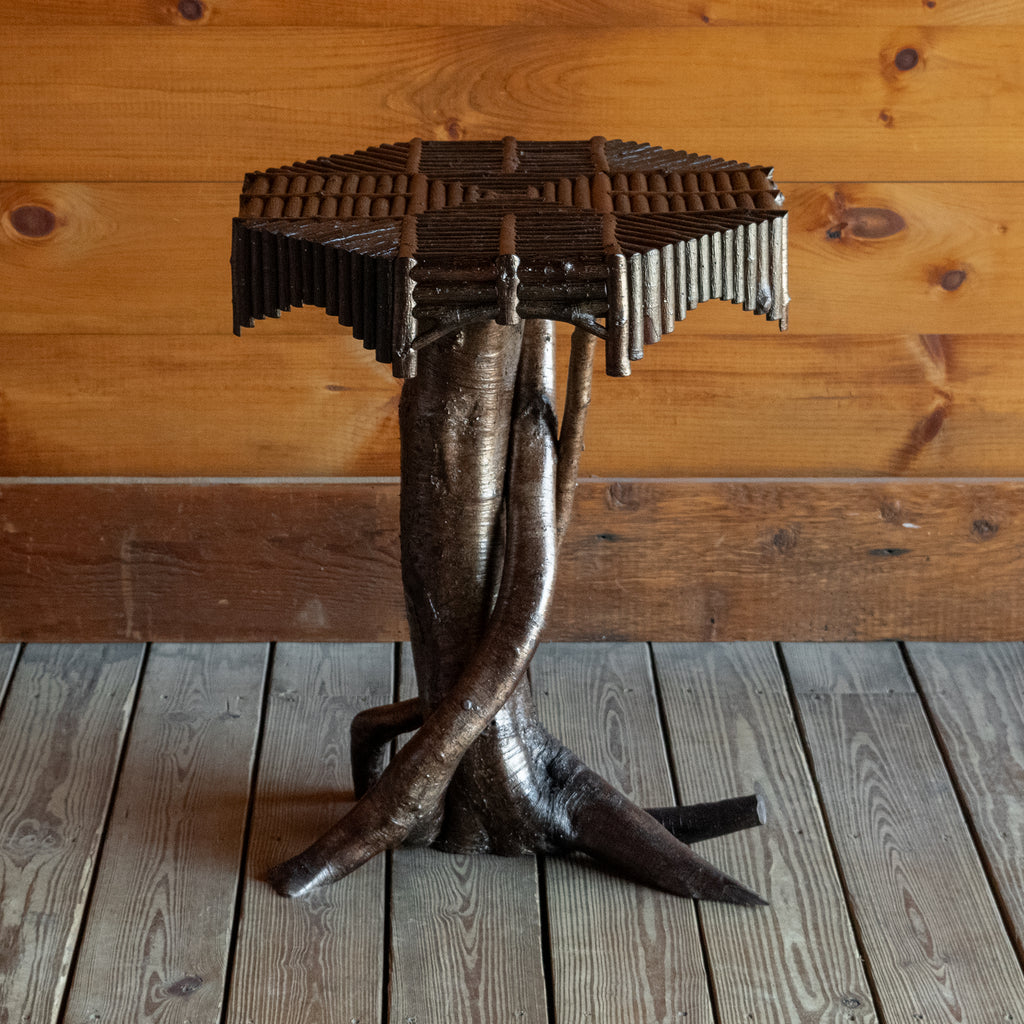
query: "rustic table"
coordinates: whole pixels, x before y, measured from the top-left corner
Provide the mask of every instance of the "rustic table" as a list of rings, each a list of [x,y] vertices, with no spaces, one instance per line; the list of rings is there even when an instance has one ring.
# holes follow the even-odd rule
[[[270,879],[281,894],[295,896],[347,874],[378,852],[406,843],[429,844],[448,851],[510,853],[582,851],[630,877],[680,895],[756,905],[758,896],[693,853],[690,842],[763,822],[764,810],[756,795],[688,807],[641,809],[610,787],[545,730],[535,714],[527,672],[552,594],[559,543],[570,517],[596,345],[603,338],[606,373],[619,377],[698,303],[718,297],[785,325],[787,309],[786,218],[770,169],[623,141],[525,142],[509,138],[486,142],[409,141],[246,175],[232,249],[235,330],[303,303],[324,307],[404,380],[400,407],[402,572],[418,683],[418,697],[358,714],[351,727],[357,801],[350,812],[310,848],[274,870]],[[555,322],[573,325],[565,403],[559,431],[554,396]],[[388,762],[390,741],[407,731],[415,734]]]

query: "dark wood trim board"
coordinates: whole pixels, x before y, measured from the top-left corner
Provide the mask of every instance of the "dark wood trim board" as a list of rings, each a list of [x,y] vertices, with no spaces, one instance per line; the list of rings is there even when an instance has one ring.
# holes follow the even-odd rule
[[[1024,605],[1019,584],[1024,553],[1024,479],[586,479],[579,486],[575,517],[562,549],[556,597],[545,637],[560,640],[877,640],[998,640],[1024,637]],[[398,551],[398,480],[278,479],[273,480],[0,478],[0,641],[190,640],[195,641],[290,640],[385,641],[406,637]]]

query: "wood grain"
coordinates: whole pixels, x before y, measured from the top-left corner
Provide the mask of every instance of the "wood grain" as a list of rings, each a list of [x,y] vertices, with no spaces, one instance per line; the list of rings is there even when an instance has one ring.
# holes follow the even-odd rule
[[[513,1021],[517,1024],[538,1024],[548,1019],[541,952],[536,860],[532,857],[510,858],[453,855],[427,849],[407,849],[393,854],[392,929],[388,1020],[394,1024],[416,1021]]]
[[[1016,382],[1024,376],[1024,346],[1013,336],[806,336],[769,334],[759,340],[686,333],[681,326],[624,379],[596,376],[581,470],[584,476],[1016,476],[1024,473],[1024,408]],[[5,385],[0,415],[0,466],[10,476],[396,476],[399,469],[398,381],[346,337],[247,335],[243,342],[199,336],[65,336],[0,336]]]
[[[219,1019],[223,1005],[253,762],[260,720],[268,646],[254,645],[155,646],[148,659],[66,1011],[68,1021],[166,1021],[176,1017],[213,1021]]]
[[[108,633],[111,611],[118,623],[111,635],[197,641],[204,639],[397,639],[405,631],[405,608],[400,586],[397,481],[294,485],[277,482],[261,486],[242,481],[144,485],[109,483],[103,485],[54,483],[39,491],[5,484],[0,490],[0,575],[6,582],[0,590],[0,638],[51,630],[64,641]],[[43,599],[30,626],[23,602],[37,586]]]
[[[198,3],[172,3],[165,0],[129,0],[109,9],[67,0],[46,0],[29,5],[6,5],[0,9],[0,25],[173,25],[181,28],[297,25],[322,27],[424,25],[538,25],[571,26],[598,24],[625,27],[641,24],[653,27],[719,27],[741,25],[873,25],[936,24],[1018,25],[1024,21],[1020,5],[1012,0],[954,0],[933,5],[887,0],[862,0],[852,12],[850,6],[829,0],[718,0],[713,4],[678,3],[673,0],[647,0],[637,5],[624,5],[611,0],[509,0],[503,4],[478,3],[467,0],[421,0],[412,8],[403,0],[379,0],[371,5],[336,6],[319,0],[294,0],[284,9],[273,0],[204,0]]]
[[[826,694],[839,696],[854,693],[864,695],[890,695],[895,694],[914,695],[915,691],[912,681],[906,672],[898,646],[891,642],[877,642],[872,644],[842,645],[791,644],[785,648],[787,667],[794,680],[800,680],[794,684],[802,694]]]
[[[351,336],[317,308],[295,309],[278,319],[265,320],[238,340],[231,338],[230,231],[244,172],[287,160],[314,156],[341,142],[330,132],[305,147],[281,151],[269,145],[248,161],[236,155],[217,182],[0,181],[0,333],[7,334],[99,335],[216,335],[224,350],[245,358],[247,373],[262,347],[296,334],[319,334],[343,343]],[[814,182],[802,167],[801,176],[776,174],[790,213],[790,290],[793,296],[789,335],[1020,334],[1016,269],[1024,258],[1024,185],[1019,181],[873,181],[881,172],[874,166],[867,181],[857,181],[850,166],[830,181]],[[725,302],[706,302],[690,313],[661,347],[679,344],[692,334],[733,336],[761,344],[779,335],[776,327]],[[39,237],[20,233],[16,212],[27,207],[51,212],[53,229]],[[351,142],[360,147],[392,138],[380,127]],[[756,160],[756,152],[749,141],[721,154]],[[650,360],[662,359],[660,348],[647,353]],[[665,136],[650,140],[668,146]],[[143,345],[163,345],[156,337]],[[142,351],[156,357],[159,348]]]
[[[972,960],[987,962],[993,954],[978,934],[976,919],[990,919],[992,908],[965,888],[961,873],[939,875],[940,909],[965,906],[970,918],[951,954],[945,935],[930,927],[935,901],[922,899],[915,868],[945,847],[950,764],[991,861],[977,806],[989,808],[995,824],[1005,803],[1011,830],[1019,788],[1012,770],[1018,749],[1013,733],[1024,672],[1018,643],[996,647],[910,647],[918,681],[941,737],[955,721],[941,709],[962,707],[958,688],[987,695],[956,714],[956,728],[970,733],[962,758],[951,730],[944,742],[947,766],[938,769],[933,750],[918,772],[917,737],[929,731],[907,727],[899,708],[916,701],[895,645],[787,647],[787,663],[805,703],[832,704],[834,712],[818,716],[827,744],[860,754],[844,761],[817,753],[814,765],[828,786],[834,786],[857,821],[877,821],[886,847],[857,856],[878,866],[877,878],[897,878],[927,914],[915,939],[891,923],[905,911],[889,884],[862,884],[857,890],[859,919],[882,921],[882,947],[862,931],[873,977],[910,974],[940,1003],[912,1000],[880,1006],[888,1020],[985,1022],[1019,1014],[1020,992],[1009,1006],[998,1001],[1005,988],[985,987],[985,1002],[941,997],[961,994],[965,946]],[[20,1024],[22,1005],[14,1000],[15,980],[32,993],[31,1020],[57,1023],[63,980],[60,951],[74,947],[50,941],[80,909],[60,861],[96,854],[92,824],[102,828],[142,652],[140,647],[97,648],[65,646],[24,648],[0,716],[0,1019]],[[332,902],[321,905],[280,900],[263,885],[257,864],[291,853],[304,836],[288,832],[309,812],[307,833],[322,827],[312,816],[335,814],[317,771],[347,766],[347,723],[354,709],[389,698],[394,648],[280,646],[271,713],[291,712],[290,751],[281,752],[281,733],[268,722],[262,768],[267,799],[260,802],[250,855],[250,889],[242,922],[248,941],[235,978],[236,1012],[230,1022],[347,1024],[381,1020],[384,895],[380,886],[370,903],[344,917]],[[736,649],[716,645],[685,682],[696,681],[688,708],[705,692],[714,704],[737,708],[745,722],[775,703],[763,647]],[[630,714],[629,658],[617,658],[621,689],[611,697],[585,685],[595,673],[580,670],[584,692],[565,709],[588,746],[593,717],[605,725],[614,764],[626,767],[615,777],[638,781],[640,768],[626,756],[621,724]],[[788,789],[794,778],[774,771],[771,756],[747,758],[742,732],[720,715],[707,742],[713,753],[688,761],[702,790],[733,771],[750,779],[763,767],[770,782]],[[795,942],[771,963],[777,988],[804,994],[808,945]],[[673,735],[700,729],[699,714],[690,726],[669,707],[667,717]],[[758,841],[781,823],[782,811],[770,793],[769,826],[749,837]],[[325,892],[347,900],[362,882],[359,874]],[[291,685],[298,677],[326,680],[318,698]],[[970,792],[971,776],[990,789],[976,806]],[[868,832],[844,840],[850,847],[868,847]],[[270,916],[255,913],[255,894],[265,896]],[[35,868],[11,868],[19,854],[32,857]],[[774,1018],[751,1005],[749,1011],[761,1024]],[[575,882],[588,871],[583,862],[570,866]],[[878,708],[872,716],[857,711],[852,700]],[[982,759],[966,774],[963,769],[979,747]],[[333,682],[342,659],[349,668],[343,681]],[[998,764],[1009,754],[1009,785]],[[590,644],[583,653],[598,660],[603,651]],[[789,868],[773,861],[770,880]],[[762,912],[736,913],[741,925]],[[90,803],[96,814],[68,814]],[[72,817],[89,826],[76,833],[71,828]],[[676,973],[693,965],[680,961],[669,966]],[[293,784],[283,780],[279,767],[293,772]],[[329,739],[322,748],[308,726]],[[346,791],[352,780],[338,777],[336,787]],[[18,965],[35,964],[27,976]],[[338,982],[348,966],[352,979]],[[86,1024],[68,1015],[66,1024]],[[54,818],[69,822],[58,831]],[[907,843],[910,830],[921,840]]]
[[[516,1024],[547,1024],[547,1002],[541,941],[541,924],[536,857],[458,856],[423,848],[395,850],[391,857],[391,934],[387,1020],[394,1024],[441,1021],[510,1021]],[[399,699],[408,699],[417,693],[410,644],[402,645]]]
[[[784,335],[725,303],[705,303],[636,365],[628,381],[597,376],[582,470],[584,475],[1020,475],[1024,448],[1024,409],[1015,382],[1024,371],[1015,271],[1024,258],[1024,187],[1019,184],[847,185],[792,185],[793,329]],[[397,382],[319,309],[296,310],[235,339],[228,333],[227,233],[238,184],[9,184],[0,187],[4,224],[24,206],[53,209],[56,228],[42,239],[0,231],[0,354],[6,373],[0,412],[0,469],[8,475],[378,475],[398,472]]]
[[[908,649],[921,689],[952,769],[1011,927],[1019,953],[1024,954],[1024,805],[1020,802],[1024,768],[1024,649],[1020,644],[909,644]]]
[[[758,891],[770,905],[749,913],[716,904],[699,905],[719,1015],[724,1020],[741,1020],[748,1015],[759,1022],[876,1022],[877,1017],[782,674],[771,644],[655,644],[653,654],[676,773],[684,803],[720,799],[755,791],[763,794],[769,815],[766,827],[702,843],[699,853]],[[798,964],[799,970],[779,972],[779,964]]]
[[[1024,627],[1019,581],[1024,482],[881,480],[587,480],[577,490],[574,519],[562,547],[558,580],[546,634],[547,639],[739,640],[744,639],[1013,639]],[[398,482],[281,480],[224,482],[4,481],[0,490],[0,640],[160,639],[175,640],[395,640],[407,636],[398,554]]]
[[[0,178],[11,180],[234,180],[239,171],[317,155],[327,146],[339,152],[380,139],[481,137],[568,138],[601,133],[776,164],[780,180],[1014,180],[1019,172],[1019,142],[1006,128],[1020,117],[1022,26],[819,27],[651,28],[595,25],[583,27],[460,26],[329,29],[285,28],[241,28],[220,32],[168,32],[159,28],[110,26],[100,34],[90,27],[9,28],[8,56],[0,73],[1,119],[6,144],[0,156]],[[919,56],[913,66],[901,71],[894,58],[910,48]],[[679,135],[678,110],[685,108],[688,142]]]
[[[882,693],[874,682],[860,689],[861,673],[849,673],[849,667],[860,660],[869,681],[885,671],[876,661],[887,656],[871,645],[817,649],[810,658],[802,649],[783,646],[830,827],[882,1013],[885,1019],[944,1021],[986,1020],[1014,1014],[1024,999],[1024,980],[916,693],[904,693],[905,683],[893,666],[892,693]],[[843,659],[844,693],[821,681],[833,657]]]
[[[164,336],[82,335],[73,337],[24,336],[0,337],[0,358],[5,364],[5,389],[0,411],[0,464],[9,475],[217,476],[316,475],[373,476],[398,474],[399,462],[397,408],[401,384],[349,339],[315,335],[243,340],[187,335]],[[54,389],[55,378],[67,382]]]
[[[226,1021],[230,1024],[253,1022],[343,1024],[380,1021],[385,921],[384,858],[376,858],[349,877],[300,900],[282,900],[263,880],[269,868],[308,845],[341,815],[353,796],[348,732],[351,719],[361,709],[390,701],[393,693],[393,659],[390,645],[279,644],[276,648],[260,760],[231,993]]]
[[[582,858],[565,861],[553,858],[545,860],[555,1017],[556,1021],[649,1022],[710,1022],[713,1018],[693,903],[603,874]],[[547,727],[596,771],[641,806],[664,806],[675,803],[653,686],[649,656],[645,646],[620,644],[572,645],[541,645],[530,669],[540,717]]]
[[[0,720],[0,976],[0,1019],[6,1024],[27,1021],[56,1024],[82,920],[134,696],[143,652],[139,645],[108,646],[28,646],[21,655]]]

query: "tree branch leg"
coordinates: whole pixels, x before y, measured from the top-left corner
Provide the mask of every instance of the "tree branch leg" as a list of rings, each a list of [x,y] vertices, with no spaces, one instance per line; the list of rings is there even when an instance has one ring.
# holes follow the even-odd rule
[[[766,820],[766,809],[763,798],[759,793],[720,801],[684,806],[646,808],[646,812],[680,841],[689,844],[703,841],[764,824]]]
[[[375,707],[359,712],[354,718],[350,726],[351,756],[355,795],[357,799],[363,796],[383,772],[386,764],[389,744],[400,735],[418,729],[424,722],[421,702],[417,697],[392,704]]]
[[[464,672],[371,788],[337,824],[304,852],[272,870],[269,881],[281,895],[298,896],[347,874],[379,852],[398,846],[427,817],[433,815],[464,753],[503,706],[526,671],[537,644],[553,587],[555,563],[555,418],[546,387],[546,356],[536,331],[527,331],[520,360],[512,422],[508,492],[507,536],[501,585],[481,642]]]
[[[597,339],[579,327],[573,329],[561,431],[558,443],[558,460],[556,498],[557,535],[560,543],[571,518],[577,481],[579,461],[582,453],[585,422],[591,398],[591,386],[594,357]]]
[[[550,770],[557,786],[562,790],[567,847],[587,854],[602,864],[645,885],[687,898],[716,900],[746,906],[763,905],[765,901],[755,893],[702,858],[667,830],[653,817],[611,786],[566,750],[563,756],[552,763]]]

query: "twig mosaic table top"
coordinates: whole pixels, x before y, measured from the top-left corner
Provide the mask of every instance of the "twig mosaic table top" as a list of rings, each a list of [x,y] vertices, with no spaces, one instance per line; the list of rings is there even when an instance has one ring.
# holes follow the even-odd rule
[[[232,261],[235,330],[304,303],[322,306],[404,381],[400,406],[402,574],[419,690],[417,697],[359,714],[351,726],[353,767],[358,799],[352,810],[313,846],[274,870],[270,880],[281,893],[296,896],[349,873],[376,853],[404,844],[424,844],[455,852],[584,852],[623,874],[679,895],[756,905],[758,896],[699,857],[688,843],[763,822],[764,808],[754,796],[688,807],[641,809],[612,788],[544,729],[535,712],[527,673],[552,593],[559,543],[570,518],[597,340],[604,339],[606,373],[619,377],[698,303],[718,297],[785,325],[787,312],[786,216],[769,168],[597,137],[578,142],[410,142],[317,159],[247,175],[234,228]],[[561,429],[554,408],[555,321],[574,325]],[[410,731],[413,735],[389,762],[390,741]]]

